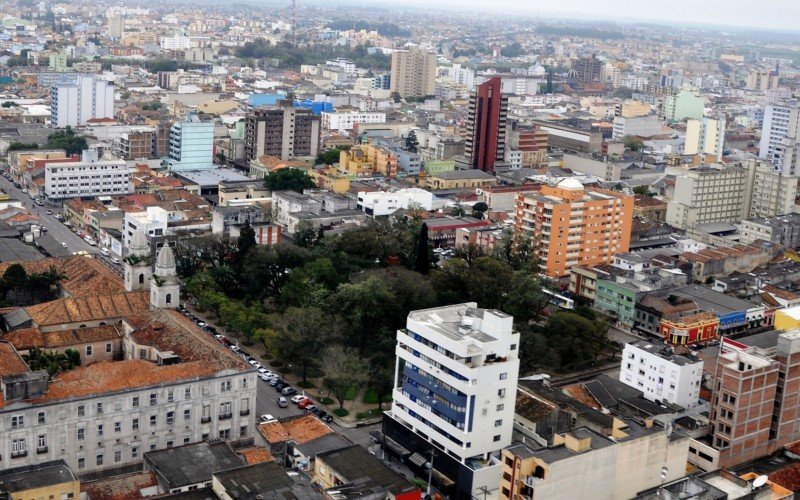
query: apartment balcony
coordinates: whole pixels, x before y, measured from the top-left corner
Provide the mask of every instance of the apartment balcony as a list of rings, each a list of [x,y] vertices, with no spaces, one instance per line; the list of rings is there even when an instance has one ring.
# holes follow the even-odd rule
[[[240,416],[245,416],[249,415],[250,412],[248,408],[247,410],[241,410],[240,412]]]
[[[12,451],[11,456],[12,459],[26,457],[27,455],[27,450],[22,450],[20,451]]]
[[[205,424],[206,423],[210,423],[211,421],[211,417],[202,417],[201,419],[201,423]]]
[[[219,420],[224,420],[231,419],[232,417],[232,413],[227,413],[223,414],[220,414],[218,417]]]
[[[48,447],[46,446],[42,446],[44,447],[37,447],[36,452],[38,454],[43,454],[48,452]]]

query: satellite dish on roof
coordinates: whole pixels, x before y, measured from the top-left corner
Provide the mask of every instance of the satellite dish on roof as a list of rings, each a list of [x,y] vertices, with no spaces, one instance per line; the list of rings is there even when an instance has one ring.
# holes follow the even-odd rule
[[[768,475],[762,475],[753,480],[752,484],[753,488],[754,489],[759,488],[763,486],[767,483],[768,479]]]

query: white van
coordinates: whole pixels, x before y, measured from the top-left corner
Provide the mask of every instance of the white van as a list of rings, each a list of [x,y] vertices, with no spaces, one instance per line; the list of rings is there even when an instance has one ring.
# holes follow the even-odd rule
[[[101,254],[106,257],[110,255],[110,253],[108,249],[104,247],[105,248],[101,248]]]

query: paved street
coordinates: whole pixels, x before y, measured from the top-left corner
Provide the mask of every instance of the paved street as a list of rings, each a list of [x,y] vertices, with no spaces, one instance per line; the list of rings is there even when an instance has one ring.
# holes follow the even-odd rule
[[[256,407],[258,415],[269,414],[280,418],[304,413],[290,402],[288,408],[280,408],[277,403],[277,399],[280,395],[276,389],[260,379],[257,391]],[[366,447],[372,445],[369,431],[380,430],[381,426],[377,424],[355,428],[343,428],[331,422],[331,424],[336,430],[351,441]],[[261,350],[260,346],[244,347],[239,343],[239,347],[259,361],[268,369],[281,376],[280,368],[274,368],[260,358]],[[187,305],[188,310],[192,312],[195,316],[215,327],[221,333],[233,341],[234,337],[229,335],[224,329],[212,321],[207,320],[203,314],[198,312],[192,307]],[[307,391],[295,386],[301,394],[305,394],[318,401],[320,395],[318,388]]]
[[[29,195],[16,188],[13,183],[0,175],[0,188],[8,194],[11,199],[16,199],[22,202],[23,205],[40,218],[42,225],[46,227],[50,235],[59,242],[63,242],[67,243],[67,247],[71,252],[75,252],[83,250],[93,254],[99,253],[99,249],[89,245],[79,236],[73,232],[54,217],[54,214],[60,212],[60,207],[50,205],[40,206],[36,205]],[[46,215],[48,209],[53,211],[53,215]]]

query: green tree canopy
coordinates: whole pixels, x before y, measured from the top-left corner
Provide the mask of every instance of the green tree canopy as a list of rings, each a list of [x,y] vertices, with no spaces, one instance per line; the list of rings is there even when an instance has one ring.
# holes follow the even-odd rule
[[[318,154],[315,163],[318,165],[324,164],[327,165],[332,165],[339,162],[340,158],[341,149],[337,148],[332,148]]]
[[[265,185],[269,190],[273,191],[290,190],[302,193],[306,189],[316,188],[316,185],[313,180],[305,171],[294,168],[284,168],[268,175],[265,179]]]
[[[89,147],[85,138],[76,134],[70,126],[67,126],[64,130],[55,132],[48,137],[47,148],[56,149],[64,149],[68,155],[79,154]]]
[[[406,150],[412,152],[416,153],[418,151],[419,143],[418,139],[414,130],[410,131],[405,140],[405,144]]]

